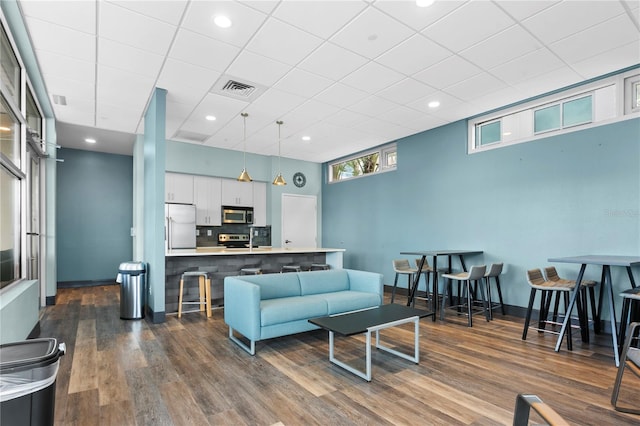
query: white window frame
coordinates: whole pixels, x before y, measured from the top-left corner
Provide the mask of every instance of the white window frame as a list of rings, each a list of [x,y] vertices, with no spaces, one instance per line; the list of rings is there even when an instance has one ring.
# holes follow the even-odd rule
[[[327,177],[328,183],[337,183],[374,175],[391,171],[396,170],[397,166],[397,143],[394,142],[375,149],[359,153],[349,157],[341,158],[341,159],[327,164]],[[333,167],[339,164],[344,163],[363,157],[371,155],[377,153],[378,153],[378,170],[376,171],[360,175],[333,180]],[[387,164],[388,156],[394,153],[396,156],[396,163],[392,165]]]
[[[640,69],[635,69],[578,86],[508,108],[495,111],[489,114],[474,117],[468,120],[468,153],[471,154],[518,144],[567,133],[640,117],[640,108],[631,109],[631,102],[632,90],[635,83],[640,81]],[[592,94],[592,121],[581,124],[573,124],[569,126],[563,126],[561,117],[560,128],[536,133],[534,131],[533,114],[535,110],[580,98]],[[510,130],[502,126],[501,141],[484,145],[476,145],[476,127],[498,120],[514,117],[520,114],[531,114],[530,128],[518,135],[506,137],[504,132]],[[614,104],[614,112],[600,117],[601,105],[603,101],[605,108],[611,109],[608,102]],[[599,93],[605,92],[612,93],[611,100],[600,100]]]

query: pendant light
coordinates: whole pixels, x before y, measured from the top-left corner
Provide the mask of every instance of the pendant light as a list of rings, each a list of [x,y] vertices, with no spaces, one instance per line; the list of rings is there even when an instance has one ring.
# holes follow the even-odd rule
[[[243,169],[241,173],[237,179],[238,181],[247,182],[251,182],[252,179],[246,170],[246,119],[249,113],[244,112],[240,114],[243,118],[243,152],[244,150],[243,157]]]
[[[278,174],[275,178],[272,183],[273,185],[282,186],[283,186],[287,184],[282,175],[281,170],[281,135],[280,130],[281,132],[281,126],[283,123],[283,121],[275,121],[278,125],[278,170],[279,168]]]

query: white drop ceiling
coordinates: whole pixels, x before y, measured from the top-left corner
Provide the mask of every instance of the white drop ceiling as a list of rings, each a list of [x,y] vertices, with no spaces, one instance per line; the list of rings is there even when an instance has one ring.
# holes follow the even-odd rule
[[[20,3],[49,95],[66,96],[66,106],[54,104],[59,144],[65,147],[131,155],[135,134],[144,133],[144,110],[156,86],[167,90],[167,139],[233,150],[243,150],[241,112],[248,112],[246,151],[269,156],[278,155],[277,120],[282,120],[282,156],[314,162],[324,162],[640,63],[640,1],[619,0],[509,1],[499,0],[437,1],[429,8],[418,8],[413,1],[388,0],[368,1],[343,0],[333,1],[213,1],[193,0],[91,1],[21,0]],[[216,89],[230,79],[257,86],[257,95],[247,101],[222,95]],[[212,17],[223,14],[231,19],[232,27],[223,29],[214,26]],[[99,139],[95,145],[84,144],[86,136]],[[438,100],[439,108],[428,108],[428,102]],[[206,115],[215,115],[216,121],[205,121]]]

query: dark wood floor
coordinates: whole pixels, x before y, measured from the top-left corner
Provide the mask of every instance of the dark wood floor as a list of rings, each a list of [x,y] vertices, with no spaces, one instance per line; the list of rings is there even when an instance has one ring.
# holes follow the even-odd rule
[[[228,340],[222,310],[216,310],[210,319],[199,313],[184,315],[182,319],[170,315],[164,324],[151,324],[145,320],[127,321],[119,319],[119,286],[59,289],[56,305],[45,308],[41,321],[42,336],[55,337],[67,344],[67,353],[61,360],[56,393],[56,425],[205,425],[338,425],[387,424],[426,425],[490,425],[511,424],[515,399],[518,393],[537,394],[573,425],[611,425],[640,424],[640,417],[618,413],[612,409],[609,400],[616,372],[608,339],[598,337],[597,342],[586,345],[575,339],[573,352],[553,352],[554,336],[531,332],[528,341],[521,341],[523,319],[497,316],[490,324],[478,317],[472,329],[466,328],[466,318],[449,316],[447,323],[422,319],[420,333],[420,365],[373,350],[373,380],[370,384],[328,362],[328,334],[320,330],[258,343],[256,356],[250,356]],[[337,339],[337,355],[363,365],[364,338]],[[384,330],[385,342],[396,341],[400,349],[409,350],[413,342],[412,325]],[[621,392],[637,399],[629,403],[639,403],[637,382],[628,381]]]

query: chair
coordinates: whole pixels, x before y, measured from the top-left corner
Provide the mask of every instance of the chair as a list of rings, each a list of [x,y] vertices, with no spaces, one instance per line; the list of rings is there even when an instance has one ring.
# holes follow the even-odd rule
[[[392,290],[391,303],[394,303],[396,288],[399,275],[407,275],[408,289],[408,297],[410,297],[411,287],[411,283],[413,279],[414,274],[418,272],[417,268],[411,268],[408,259],[398,259],[392,261],[393,267],[395,274],[393,289]]]
[[[594,332],[599,335],[600,332],[600,322],[597,320],[598,316],[596,306],[596,302],[595,291],[596,281],[583,279],[581,283],[582,289],[588,289],[591,307],[592,316],[594,327]],[[558,275],[555,267],[545,267],[545,274],[547,281],[562,282],[575,285],[576,281],[560,278]],[[583,320],[586,325],[587,321],[587,301],[584,292],[580,292],[583,297],[582,301],[584,308],[584,316]],[[588,331],[583,337],[587,343],[589,340]]]
[[[565,315],[570,315],[566,310],[568,306],[570,293],[575,287],[575,283],[563,282],[557,282],[545,280],[540,269],[527,270],[527,280],[531,288],[530,298],[527,310],[522,340],[526,340],[534,302],[537,291],[541,291],[539,315],[537,331],[541,332],[545,331],[555,333],[550,330],[546,330],[546,324],[561,325],[554,320],[548,321],[548,315],[552,297],[555,295],[557,302],[561,293],[564,297]],[[567,327],[567,344],[568,350],[572,350],[572,346],[571,327]],[[580,319],[582,319],[581,311],[582,307],[580,297],[577,302]],[[555,304],[553,319],[557,318],[558,312],[558,302]]]
[[[296,272],[301,272],[302,270],[301,266],[299,265],[285,265],[281,267],[281,273]]]
[[[249,267],[245,268],[242,268],[240,271],[240,275],[259,275],[263,273],[261,268],[259,267]]]
[[[618,406],[618,399],[624,372],[628,369],[638,378],[640,378],[640,348],[636,346],[632,346],[632,340],[638,340],[636,329],[640,327],[640,322],[635,322],[630,324],[629,331],[630,331],[629,335],[625,341],[613,389],[611,399],[611,403],[617,411],[634,414],[640,414],[640,409],[636,408],[624,407]],[[636,385],[636,391],[638,388]]]
[[[622,345],[625,339],[627,326],[630,322],[640,321],[640,286],[623,291],[620,295],[623,299],[619,336],[620,352],[622,349]]]
[[[188,271],[183,273],[180,280],[179,287],[178,318],[181,318],[183,312],[182,308],[184,304],[196,304],[200,306],[199,312],[206,311],[207,318],[212,316],[211,309],[211,281],[209,272],[202,270],[198,270],[196,271]],[[186,278],[197,277],[199,285],[199,296],[198,301],[184,301],[184,283]],[[188,311],[192,313],[196,311]]]
[[[472,328],[473,301],[471,283],[474,282],[478,282],[480,286],[480,293],[482,300],[483,311],[488,322],[490,320],[486,304],[484,286],[483,282],[486,271],[486,265],[474,265],[468,272],[464,272],[448,274],[443,274],[442,278],[465,283],[466,287],[467,302],[466,304],[468,319],[468,326]],[[445,286],[443,297],[443,303],[440,315],[442,320],[444,320],[444,312],[446,307],[447,291],[448,286]],[[458,307],[462,307],[463,305],[459,303]]]
[[[487,298],[489,311],[489,315],[490,319],[493,319],[493,308],[500,307],[503,315],[505,315],[505,309],[500,285],[499,276],[502,272],[503,268],[503,263],[495,263],[491,264],[484,277],[486,282]],[[499,303],[494,303],[492,300],[491,283],[490,278],[494,278],[499,299]]]
[[[424,274],[426,283],[426,293],[425,297],[421,297],[415,296],[414,299],[423,299],[428,302],[433,297],[437,297],[438,293],[438,283],[436,282],[433,283],[433,290],[431,294],[429,291],[430,276],[436,272],[429,264],[428,260],[426,258],[419,274]],[[415,259],[416,272],[419,267],[421,259]],[[443,269],[439,269],[439,272],[446,271]]]
[[[331,269],[330,265],[329,264],[313,263],[312,262],[310,269],[311,271],[316,270],[327,270]]]
[[[548,425],[555,426],[569,426],[569,424],[554,410],[536,395],[517,394],[515,409],[514,413],[513,426],[528,426],[530,410],[533,409]]]

